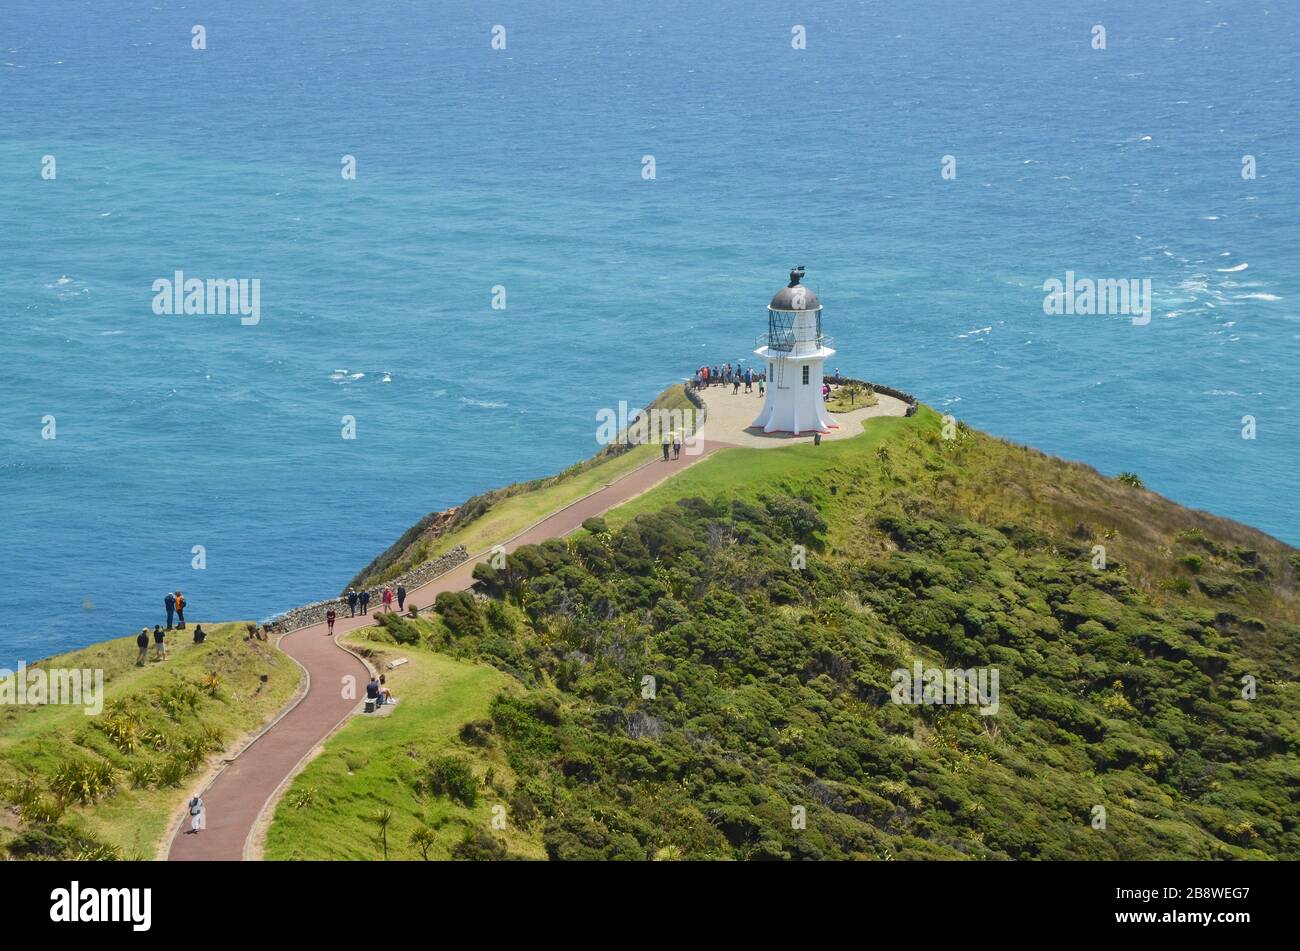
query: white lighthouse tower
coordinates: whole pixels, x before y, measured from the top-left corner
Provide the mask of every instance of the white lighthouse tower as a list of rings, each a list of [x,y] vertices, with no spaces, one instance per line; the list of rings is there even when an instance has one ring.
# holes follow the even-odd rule
[[[768,332],[756,341],[760,346],[754,352],[766,365],[766,390],[763,408],[750,428],[761,428],[765,433],[784,432],[796,434],[807,432],[826,433],[839,426],[826,408],[822,398],[823,364],[837,352],[829,347],[833,340],[822,335],[821,316],[822,306],[816,296],[801,284],[805,269],[801,266],[791,270],[789,284],[778,291],[768,306]]]

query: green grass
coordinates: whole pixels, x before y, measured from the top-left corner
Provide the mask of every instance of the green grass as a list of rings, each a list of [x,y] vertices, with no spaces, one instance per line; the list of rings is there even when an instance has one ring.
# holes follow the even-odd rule
[[[422,858],[409,839],[421,825],[433,829],[435,838],[429,859],[446,858],[468,830],[489,830],[493,816],[492,807],[506,803],[504,787],[514,776],[494,742],[475,747],[458,739],[463,724],[488,718],[492,699],[504,690],[519,689],[509,677],[492,667],[459,661],[420,647],[386,644],[384,633],[373,627],[348,636],[354,645],[376,653],[372,659],[378,666],[395,657],[407,658],[409,663],[386,673],[388,684],[399,702],[387,716],[358,715],[326,742],[323,750],[296,778],[277,807],[267,837],[265,856],[269,859],[325,859],[378,860],[384,857],[374,817],[378,810],[391,810],[388,840],[390,860]],[[480,783],[478,804],[470,808],[417,787],[433,756],[455,755],[468,761]],[[508,821],[506,830],[494,832],[515,856],[542,857],[539,839]],[[438,622],[422,619],[412,624],[425,633]],[[480,785],[490,769],[497,789]]]
[[[660,449],[655,445],[642,445],[618,454],[603,452],[552,477],[504,487],[466,501],[462,507],[469,520],[453,526],[437,538],[428,538],[414,527],[359,574],[353,583],[371,585],[386,582],[422,563],[435,558],[458,545],[464,545],[473,556],[508,540],[542,519],[611,483],[658,456]],[[684,386],[679,384],[665,390],[646,409],[682,410],[686,421],[693,426],[696,410],[687,398]]]
[[[28,781],[44,801],[54,802],[48,783],[60,767],[69,762],[108,762],[115,773],[115,791],[91,805],[68,805],[60,821],[80,835],[114,847],[124,857],[152,858],[203,767],[189,773],[175,786],[152,784],[147,788],[133,788],[129,771],[133,764],[164,764],[168,755],[147,745],[127,754],[111,743],[100,726],[126,709],[138,720],[140,732],[152,730],[176,742],[198,735],[204,725],[219,730],[226,750],[278,712],[298,688],[302,672],[288,657],[264,644],[250,645],[243,640],[243,623],[203,625],[209,635],[203,645],[192,644],[192,628],[170,633],[166,662],[154,661],[152,644],[147,666],[137,668],[134,636],[107,641],[41,662],[38,666],[99,669],[104,671],[105,710],[98,716],[86,716],[81,707],[47,705],[0,708],[0,797],[13,801],[15,785]],[[199,697],[196,708],[171,715],[161,707],[157,692],[183,681],[196,686]],[[7,809],[0,823],[0,849],[26,826]],[[212,674],[220,678],[214,697],[200,683]]]
[[[657,511],[679,499],[702,495],[752,499],[764,492],[776,490],[794,491],[811,479],[826,477],[847,462],[867,457],[871,450],[908,432],[918,432],[929,424],[929,416],[919,415],[914,417],[877,417],[863,422],[863,434],[852,438],[823,442],[820,446],[804,443],[778,448],[730,448],[721,450],[606,514],[605,521],[612,527],[621,526],[638,514]]]
[[[860,388],[852,397],[845,386],[833,386],[826,406],[831,413],[844,413],[859,409],[876,405],[880,401],[874,393],[868,394]]]

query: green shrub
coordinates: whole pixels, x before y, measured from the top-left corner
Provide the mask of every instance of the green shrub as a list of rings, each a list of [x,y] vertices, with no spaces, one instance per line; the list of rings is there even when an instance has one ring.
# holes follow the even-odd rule
[[[472,807],[478,803],[478,782],[468,761],[456,756],[440,756],[430,762],[427,775],[430,790],[436,794],[446,796],[467,807]]]
[[[481,636],[486,633],[485,621],[475,599],[470,593],[464,591],[440,592],[435,602],[435,610],[441,617],[450,632],[457,637]]]

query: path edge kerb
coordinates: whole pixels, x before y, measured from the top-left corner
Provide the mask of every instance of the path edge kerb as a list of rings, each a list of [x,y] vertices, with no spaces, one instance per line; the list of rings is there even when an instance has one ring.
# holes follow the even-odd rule
[[[329,739],[337,733],[355,713],[355,708],[347,713],[301,757],[263,804],[250,828],[241,852],[242,861],[262,861],[266,834],[269,830],[268,814],[274,810],[291,784]],[[655,464],[659,460],[652,458],[612,481],[606,483],[573,501],[543,516],[499,543],[469,556],[465,562],[478,562],[488,555],[523,536],[544,522],[583,502],[646,467]],[[252,746],[254,742],[271,729],[305,698],[310,685],[310,674],[296,658],[292,658],[305,672],[308,686],[297,700],[225,764],[222,769]],[[334,646],[354,656],[373,675],[377,676],[378,670],[352,646],[339,641],[336,636]],[[276,639],[275,646],[279,649],[280,642],[289,635],[313,626],[316,622],[282,632]],[[446,575],[462,567],[463,562],[427,580],[421,587],[433,584]],[[181,815],[169,839],[168,851],[178,829],[185,819]],[[216,780],[220,770],[209,779],[208,787]]]
[[[260,861],[263,857],[266,833],[269,829],[269,817],[277,807],[293,781],[330,738],[338,732],[356,712],[356,706],[350,709],[298,760],[264,802],[255,817],[243,844],[241,855],[242,861]],[[349,645],[340,641],[337,636],[330,636],[334,646],[356,658],[373,678],[378,676],[378,671],[370,661]],[[276,646],[287,635],[314,625],[307,625],[292,632],[286,632],[277,639]],[[427,582],[432,583],[439,575]]]
[[[314,626],[320,622],[313,622],[280,632],[273,645],[297,664],[304,674],[299,691],[274,719],[258,732],[234,754],[226,758],[219,769],[213,772],[200,790],[200,794],[207,792],[220,775],[236,760],[243,755],[302,703],[310,690],[311,676],[307,667],[280,647],[282,641],[288,636]],[[354,714],[355,709],[344,715],[294,766],[260,808],[245,840],[242,852],[242,860],[250,860],[250,854],[260,850],[260,844],[255,846],[254,841],[268,811],[276,806],[289,786],[305,765],[317,752]],[[504,540],[469,557],[465,561],[477,561],[532,531],[542,524],[642,470],[660,461],[653,457],[640,465],[563,506],[548,513]],[[160,851],[162,860],[169,860],[176,836],[185,821],[183,810],[169,828],[165,849]],[[356,650],[333,637],[334,646],[356,658],[372,674],[376,673],[374,666]],[[430,585],[463,566],[463,562],[427,580],[421,587]],[[718,442],[718,448],[728,448],[729,444]],[[615,504],[611,509],[625,503],[628,499]]]
[[[281,649],[280,644],[283,638],[294,631],[286,631],[276,637],[274,647],[298,666],[302,673],[298,689],[290,700],[272,720],[259,730],[237,751],[228,757],[224,757],[220,767],[210,773],[205,784],[199,790],[200,795],[207,792],[224,771],[303,702],[310,690],[311,682],[311,672],[296,658]],[[165,849],[160,849],[160,860],[169,861],[176,836],[184,822],[186,814],[182,812],[170,826],[167,835]]]

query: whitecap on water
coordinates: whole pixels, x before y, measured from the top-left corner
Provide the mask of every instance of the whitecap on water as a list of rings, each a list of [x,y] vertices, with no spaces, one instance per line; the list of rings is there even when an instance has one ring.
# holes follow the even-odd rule
[[[1244,262],[1229,268],[1222,268],[1218,269],[1219,273],[1234,273],[1246,270],[1250,266],[1245,262]]]
[[[1257,300],[1271,302],[1279,301],[1283,298],[1277,295],[1266,293],[1259,293],[1257,292],[1240,295],[1236,295],[1235,299],[1242,300]]]
[[[508,408],[508,403],[497,401],[484,401],[461,397],[460,403],[486,409],[493,409]]]

